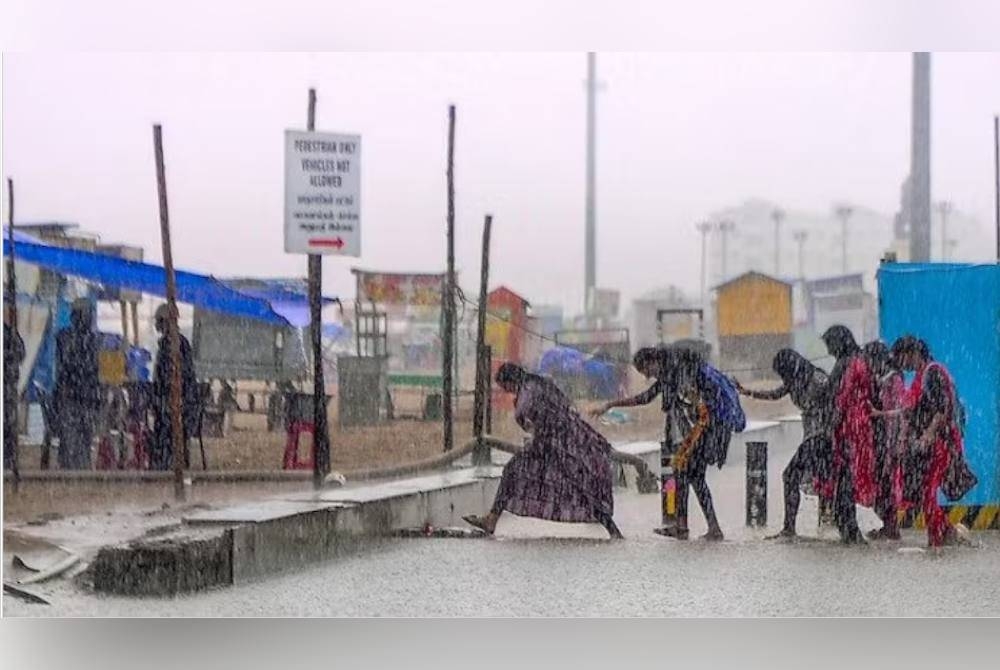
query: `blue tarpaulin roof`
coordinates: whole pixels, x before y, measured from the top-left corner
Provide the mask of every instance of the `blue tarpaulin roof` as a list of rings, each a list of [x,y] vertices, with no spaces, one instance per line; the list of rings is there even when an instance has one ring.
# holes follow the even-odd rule
[[[268,287],[238,290],[211,276],[176,270],[177,297],[179,301],[207,309],[278,325],[307,326],[310,320],[306,296],[284,288]],[[166,273],[162,266],[128,260],[91,252],[60,247],[46,244],[31,236],[19,232],[15,229],[16,256],[18,261],[35,264],[58,273],[82,278],[93,282],[121,287],[148,294],[166,297]],[[4,256],[9,256],[8,237],[5,226],[3,245]]]

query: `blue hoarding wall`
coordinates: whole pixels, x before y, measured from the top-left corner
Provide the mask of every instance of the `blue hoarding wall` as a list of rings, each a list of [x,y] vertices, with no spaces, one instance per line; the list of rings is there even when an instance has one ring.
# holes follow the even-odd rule
[[[900,335],[913,334],[928,342],[933,357],[943,363],[953,374],[959,397],[967,411],[965,448],[968,459],[980,482],[960,503],[969,505],[1000,504],[1000,265],[890,263],[882,266],[878,274],[880,326],[881,338],[890,344]]]

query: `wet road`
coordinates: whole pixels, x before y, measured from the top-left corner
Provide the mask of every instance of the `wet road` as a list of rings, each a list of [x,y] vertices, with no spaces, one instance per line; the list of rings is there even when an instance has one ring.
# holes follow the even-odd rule
[[[764,540],[762,532],[743,528],[743,465],[735,463],[709,475],[727,538],[722,544],[695,540],[683,544],[650,533],[658,518],[658,496],[618,490],[616,516],[627,540],[612,543],[598,527],[561,525],[504,516],[494,539],[411,539],[387,541],[358,554],[252,584],[172,599],[113,598],[84,593],[68,582],[44,585],[36,590],[52,600],[52,606],[31,605],[6,597],[4,615],[301,616],[709,616],[1000,615],[1000,532],[974,534],[975,547],[950,548],[936,553],[920,551],[925,536],[910,530],[902,543],[843,548],[833,539],[816,539],[815,500],[804,498],[799,530],[815,539],[789,543]],[[769,494],[771,529],[780,522],[779,466],[786,458],[772,458]],[[878,521],[862,509],[861,521],[864,528],[876,527]],[[692,518],[692,530],[703,533],[704,523],[698,510]]]

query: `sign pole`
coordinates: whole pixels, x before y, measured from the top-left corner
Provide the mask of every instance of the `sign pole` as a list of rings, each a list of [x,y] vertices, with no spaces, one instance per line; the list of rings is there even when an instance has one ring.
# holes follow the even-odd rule
[[[481,272],[481,280],[477,315],[478,319],[476,354],[476,374],[473,421],[473,429],[476,445],[473,455],[473,465],[484,465],[490,463],[490,449],[484,445],[482,439],[485,415],[486,389],[491,370],[486,358],[485,343],[485,331],[487,290],[489,271],[489,255],[492,215],[486,214],[483,233]]]
[[[449,105],[448,145],[447,150],[447,271],[444,284],[443,299],[444,333],[442,357],[443,373],[442,382],[444,437],[444,452],[453,450],[453,377],[454,323],[454,155],[455,105]]]
[[[184,472],[186,449],[183,430],[181,398],[182,393],[180,341],[176,300],[176,282],[172,256],[161,126],[155,123],[153,130],[163,259],[166,277],[166,295],[168,307],[167,334],[171,364],[171,373],[169,395],[169,410],[171,426],[171,445],[173,465],[175,500],[185,501]]]
[[[8,346],[15,347],[18,334],[16,295],[15,247],[14,230],[14,194],[12,178],[7,178],[8,204],[9,266],[9,270],[6,299],[10,307],[12,335],[16,340]],[[20,484],[19,463],[18,459],[19,453],[18,414],[20,399],[19,396],[14,404],[14,414],[9,421],[10,425],[14,427],[12,439],[12,450],[10,464],[13,478],[12,487],[13,492],[17,492]],[[20,361],[14,367],[12,385],[15,390],[19,387]]]
[[[313,482],[316,489],[321,488],[325,477],[330,472],[330,448],[327,421],[326,401],[322,346],[322,312],[321,308],[322,296],[322,256],[318,254],[308,254],[308,293],[310,312],[314,383],[313,414]],[[310,87],[308,97],[307,128],[309,132],[315,132],[316,91]]]

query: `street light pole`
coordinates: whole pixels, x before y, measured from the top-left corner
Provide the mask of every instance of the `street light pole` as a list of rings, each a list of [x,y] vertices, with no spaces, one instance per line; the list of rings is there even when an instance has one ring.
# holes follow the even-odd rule
[[[707,236],[713,225],[709,222],[701,222],[696,224],[696,228],[701,234],[701,257],[700,280],[700,306],[705,310],[705,301],[707,286]]]
[[[848,228],[848,222],[854,211],[852,207],[845,205],[840,205],[835,208],[835,213],[841,222],[841,246],[842,274],[847,274],[848,270],[848,255],[847,250]]]
[[[798,230],[793,233],[793,237],[797,243],[798,247],[798,270],[799,278],[804,278],[805,275],[804,270],[804,245],[807,238],[807,232],[804,230]]]
[[[785,216],[785,212],[781,208],[776,208],[771,214],[774,225],[774,271],[775,277],[780,276],[780,234],[781,224]]]

